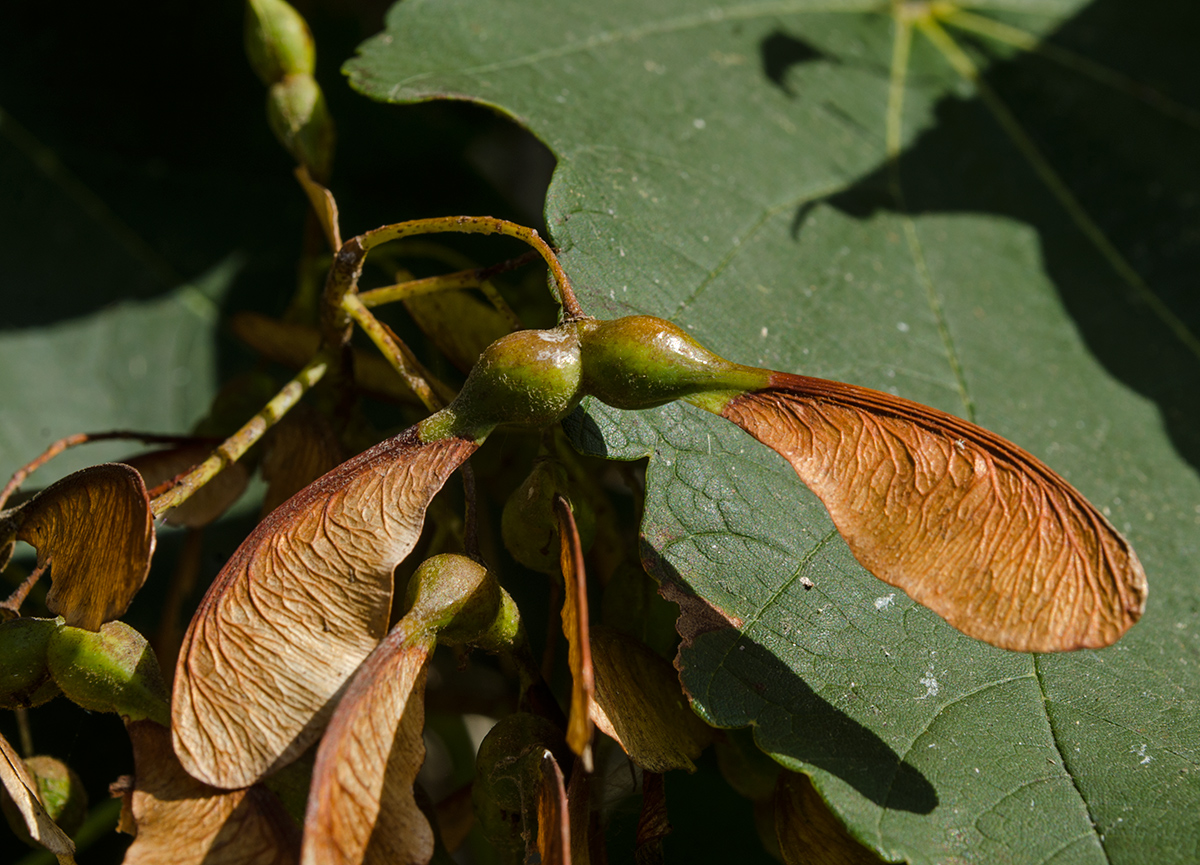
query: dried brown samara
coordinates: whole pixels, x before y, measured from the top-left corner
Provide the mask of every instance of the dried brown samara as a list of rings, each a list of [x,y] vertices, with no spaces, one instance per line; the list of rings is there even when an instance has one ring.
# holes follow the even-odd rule
[[[392,597],[393,568],[408,555],[419,536],[428,504],[452,472],[476,449],[476,444],[456,437],[423,443],[413,428],[366,451],[319,479],[267,516],[231,558],[206,595],[186,634],[178,663],[172,705],[175,749],[188,772],[211,785],[229,789],[244,787],[294,759],[319,737],[345,683],[386,633]]]
[[[900,588],[966,634],[1004,648],[1021,651],[1055,651],[1106,646],[1116,641],[1138,618],[1145,607],[1146,577],[1129,543],[1075,489],[1037,459],[1010,442],[975,425],[926,406],[856,386],[774,372],[768,389],[732,398],[721,414],[784,456],[823,503],[857,559],[877,577]]]

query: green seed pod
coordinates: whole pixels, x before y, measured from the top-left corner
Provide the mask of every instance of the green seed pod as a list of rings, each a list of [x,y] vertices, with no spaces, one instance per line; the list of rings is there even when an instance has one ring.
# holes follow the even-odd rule
[[[549,750],[561,766],[570,766],[571,758],[561,731],[544,718],[525,712],[502,717],[481,742],[476,759],[476,775],[472,787],[472,801],[479,827],[496,849],[501,862],[523,862],[527,839],[536,837],[538,792],[541,781],[541,760],[544,753]]]
[[[592,511],[579,496],[572,496],[572,486],[565,466],[552,457],[544,456],[536,459],[528,477],[508,498],[502,514],[502,535],[505,545],[516,561],[533,570],[549,574],[559,574],[561,545],[557,518],[553,510],[553,500],[560,493],[571,501],[582,545],[586,552],[594,540],[595,522]]]
[[[422,438],[427,441],[453,434],[483,437],[501,423],[543,427],[558,421],[578,404],[581,369],[578,327],[572,323],[550,330],[528,330],[512,333],[491,344],[481,355],[458,396],[451,405],[422,424]]]
[[[49,816],[67,835],[73,835],[82,825],[87,814],[88,798],[82,781],[76,773],[58,759],[47,756],[36,756],[23,760],[25,766],[36,783],[38,797]],[[30,836],[23,817],[10,797],[0,792],[0,807],[12,831],[26,844],[40,850],[43,846]]]
[[[60,691],[47,668],[46,656],[49,640],[59,626],[59,621],[51,619],[19,618],[0,624],[0,658],[4,659],[0,667],[0,708],[11,709],[36,706],[58,695]]]
[[[263,83],[269,86],[289,75],[311,75],[315,68],[315,47],[311,31],[302,16],[291,6],[282,0],[248,0],[245,13],[244,30],[245,49],[253,69]]]
[[[674,323],[650,316],[632,316],[608,321],[592,321],[581,324],[581,353],[583,360],[582,391],[616,408],[634,410],[651,408],[694,394],[712,391],[746,391],[766,386],[766,374],[762,371],[732,363],[703,347]]]
[[[118,713],[128,721],[150,719],[166,727],[170,726],[169,699],[154,652],[141,634],[121,621],[112,621],[104,624],[97,633],[64,625],[57,629],[48,642],[46,657],[48,668],[64,694],[83,708],[93,711]]]
[[[410,579],[406,592],[406,602],[409,608],[404,618],[437,633],[439,643],[449,645],[468,641],[488,630],[500,609],[501,589],[493,575],[482,566],[465,556],[444,553],[422,563]]]
[[[267,109],[269,125],[278,139],[297,161],[308,169],[311,176],[318,181],[327,179],[332,165],[336,136],[333,122],[320,87],[310,74],[288,75],[271,85],[268,92]]]

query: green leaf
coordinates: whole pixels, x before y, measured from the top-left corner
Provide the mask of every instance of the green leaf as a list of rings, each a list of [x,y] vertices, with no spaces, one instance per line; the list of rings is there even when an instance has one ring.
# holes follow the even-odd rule
[[[965,416],[1027,447],[1081,489],[1135,545],[1151,584],[1147,615],[1119,644],[1106,650],[1040,657],[1005,652],[968,639],[865,572],[783,460],[721,421],[677,405],[632,415],[591,403],[571,423],[579,445],[621,460],[649,455],[645,555],[658,576],[703,599],[684,604],[697,636],[682,652],[683,682],[710,723],[754,727],[758,744],[790,768],[806,771],[856,836],[891,859],[1029,862],[1181,861],[1196,851],[1200,800],[1200,604],[1196,599],[1200,505],[1198,413],[1200,304],[1195,294],[1200,85],[1186,45],[1198,13],[1179,4],[1014,0],[951,27],[903,30],[887,4],[852,2],[513,2],[406,0],[347,68],[353,85],[374,98],[403,102],[448,98],[485,102],[529,127],[558,157],[546,218],[587,310],[604,318],[641,311],[671,318],[730,360],[877,387]],[[1047,40],[1056,50],[1025,54],[1002,24]],[[982,70],[981,84],[964,77],[963,56]]]

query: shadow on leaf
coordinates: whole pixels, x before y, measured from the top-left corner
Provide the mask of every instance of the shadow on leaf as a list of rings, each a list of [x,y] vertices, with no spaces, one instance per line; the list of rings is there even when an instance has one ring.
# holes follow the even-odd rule
[[[776,30],[760,42],[759,49],[763,72],[772,83],[793,99],[799,95],[787,80],[788,73],[794,65],[832,59],[805,41],[780,30]]]
[[[1126,87],[1110,87],[1033,53],[994,63],[983,76],[1093,223],[1095,231],[1071,215],[979,98],[946,97],[937,104],[934,122],[901,154],[897,167],[904,198],[902,206],[892,195],[892,168],[884,164],[825,203],[854,218],[865,219],[882,210],[914,215],[974,213],[1001,216],[1030,225],[1038,234],[1044,268],[1089,350],[1110,374],[1156,403],[1178,453],[1200,468],[1200,362],[1200,301],[1192,289],[1200,258],[1195,226],[1200,184],[1194,153],[1200,134],[1196,111],[1200,96],[1200,75],[1171,60],[1183,56],[1172,50],[1200,25],[1200,9],[1157,1],[1136,6],[1100,0],[1047,37],[1047,41],[1131,77]],[[995,46],[948,27],[951,37],[987,55]],[[1137,275],[1125,278],[1100,249],[1106,242]],[[792,234],[803,243],[801,228],[814,204],[797,208]],[[1166,94],[1184,105],[1177,117],[1160,108]],[[1140,278],[1155,300],[1135,284]]]
[[[935,788],[921,772],[904,760],[876,734],[821,697],[775,655],[732,626],[719,627],[721,612],[695,600],[709,611],[698,628],[696,613],[685,597],[679,627],[686,637],[675,664],[682,668],[680,678],[687,692],[721,719],[739,719],[755,728],[755,742],[765,751],[784,761],[796,761],[816,766],[843,780],[879,807],[927,815],[940,803]],[[647,569],[677,596],[688,593],[682,578],[671,564],[643,545],[643,553],[650,556]]]

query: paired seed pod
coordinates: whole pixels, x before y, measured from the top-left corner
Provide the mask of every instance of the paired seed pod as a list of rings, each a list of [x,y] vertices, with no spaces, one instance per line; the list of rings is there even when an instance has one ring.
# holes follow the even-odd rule
[[[788,459],[802,481],[822,500],[856,558],[877,577],[900,588],[965,633],[1004,648],[1022,651],[1057,651],[1110,645],[1142,615],[1146,596],[1145,574],[1128,542],[1067,482],[1023,449],[969,422],[917,403],[862,387],[736,365],[703,348],[675,325],[646,315],[610,321],[572,320],[551,331],[526,331],[501,340],[489,348],[453,404],[421,425],[422,438],[439,438],[455,432],[481,441],[499,423],[546,425],[562,418],[586,395],[621,409],[643,409],[682,399],[731,421]]]

